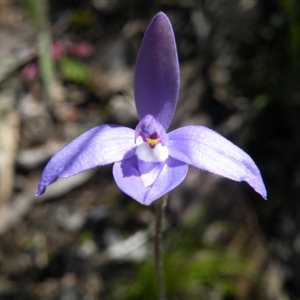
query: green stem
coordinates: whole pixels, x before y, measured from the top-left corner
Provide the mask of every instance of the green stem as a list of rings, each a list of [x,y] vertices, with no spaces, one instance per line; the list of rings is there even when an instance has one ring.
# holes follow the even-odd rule
[[[163,223],[164,211],[166,204],[167,200],[167,196],[163,196],[163,197],[156,201],[155,204],[155,223],[154,246],[154,254],[155,268],[156,278],[158,290],[158,299],[161,300],[166,300],[166,295],[164,279],[162,252]]]
[[[48,19],[48,0],[39,0],[34,2],[36,13],[36,22],[38,30],[38,41],[39,63],[41,75],[45,90],[48,100],[52,98],[55,81],[54,65],[51,54],[51,43],[52,43],[50,27]]]

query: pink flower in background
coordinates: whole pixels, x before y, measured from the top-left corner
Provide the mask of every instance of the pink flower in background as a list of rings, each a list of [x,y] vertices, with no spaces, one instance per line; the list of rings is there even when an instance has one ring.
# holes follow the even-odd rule
[[[21,77],[24,82],[31,82],[37,80],[39,77],[39,71],[37,63],[33,62],[26,64],[21,71]]]
[[[69,47],[68,52],[74,56],[81,58],[84,58],[89,57],[93,54],[94,50],[94,48],[92,44],[86,41],[79,41],[77,42],[73,42]]]
[[[66,48],[65,46],[61,41],[57,40],[53,42],[51,46],[51,53],[54,60],[59,60],[66,52]]]

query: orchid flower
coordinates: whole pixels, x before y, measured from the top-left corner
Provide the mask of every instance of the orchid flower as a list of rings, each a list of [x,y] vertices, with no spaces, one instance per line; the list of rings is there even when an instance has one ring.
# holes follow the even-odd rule
[[[59,178],[66,178],[77,174],[89,169],[113,163],[113,176],[119,188],[125,193],[142,204],[148,205],[168,193],[180,184],[186,176],[189,165],[239,182],[245,181],[266,200],[266,190],[259,170],[249,155],[228,140],[212,130],[203,126],[188,126],[166,133],[172,120],[177,103],[179,88],[179,64],[173,30],[170,22],[166,15],[160,12],[153,19],[146,30],[138,56],[134,79],[134,93],[139,122],[135,130],[117,125],[103,125],[92,128],[78,137],[55,155],[46,166],[42,174],[37,190],[36,195],[42,195],[45,191],[47,186],[53,183]]]

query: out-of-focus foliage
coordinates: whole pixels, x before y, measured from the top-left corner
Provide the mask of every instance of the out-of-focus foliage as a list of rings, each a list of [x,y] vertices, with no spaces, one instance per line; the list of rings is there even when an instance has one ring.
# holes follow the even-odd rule
[[[59,60],[59,66],[62,72],[65,79],[73,81],[77,83],[86,83],[90,76],[90,73],[88,67],[83,63],[78,60],[68,57],[63,57],[63,58]]]
[[[292,74],[290,75],[299,75],[300,68],[299,64],[300,56],[300,5],[298,1],[292,1],[280,0],[279,2],[281,6],[286,17],[288,27],[288,31],[286,43],[287,52],[289,64],[288,65]]]
[[[188,252],[181,253],[180,251],[184,248],[184,245],[174,245],[174,253],[166,253],[164,265],[166,271],[165,275],[166,279],[166,286],[170,299],[181,299],[185,297],[189,299],[207,299],[208,295],[214,292],[222,297],[233,295],[236,293],[238,282],[234,283],[234,278],[245,277],[251,280],[250,268],[246,259],[238,258],[235,254],[230,255],[220,249],[216,250],[210,249],[188,253]],[[155,275],[153,269],[153,263],[149,262],[144,262],[138,269],[136,281],[130,285],[126,294],[125,299],[138,299],[149,300],[154,299],[156,294],[155,279]]]
[[[39,13],[40,13],[38,9],[39,8],[39,4],[34,0],[22,0],[21,2],[25,7],[30,16],[32,21],[36,23],[39,17]]]

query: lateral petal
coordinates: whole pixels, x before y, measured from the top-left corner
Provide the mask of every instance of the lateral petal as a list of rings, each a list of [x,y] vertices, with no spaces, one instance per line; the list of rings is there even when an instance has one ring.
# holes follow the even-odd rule
[[[115,162],[113,169],[113,174],[116,182],[119,188],[125,193],[140,203],[146,205],[150,205],[154,201],[158,199],[166,194],[177,186],[183,181],[186,176],[188,169],[188,165],[171,157],[168,158],[165,164],[156,180],[152,185],[148,187],[144,187],[141,179],[136,157],[134,156],[130,158],[116,163]]]
[[[249,155],[231,142],[211,129],[201,126],[187,126],[173,131],[168,134],[169,140],[169,153],[172,157],[203,170],[208,171],[239,182],[245,181],[258,193],[266,200],[267,194],[266,189],[261,176],[259,169]]]
[[[127,158],[135,154],[134,130],[125,127],[114,125],[104,125],[95,127],[79,136],[50,159],[43,172],[36,192],[36,196],[42,195],[45,191],[47,186],[51,184],[61,177],[66,178],[77,174],[89,169],[108,164]]]
[[[179,65],[175,40],[172,27],[168,18],[164,13],[160,12],[153,18],[146,31],[139,51],[136,65],[134,81],[134,91],[137,110],[140,120],[150,113],[166,130],[169,126],[172,120],[177,103],[179,87]]]

